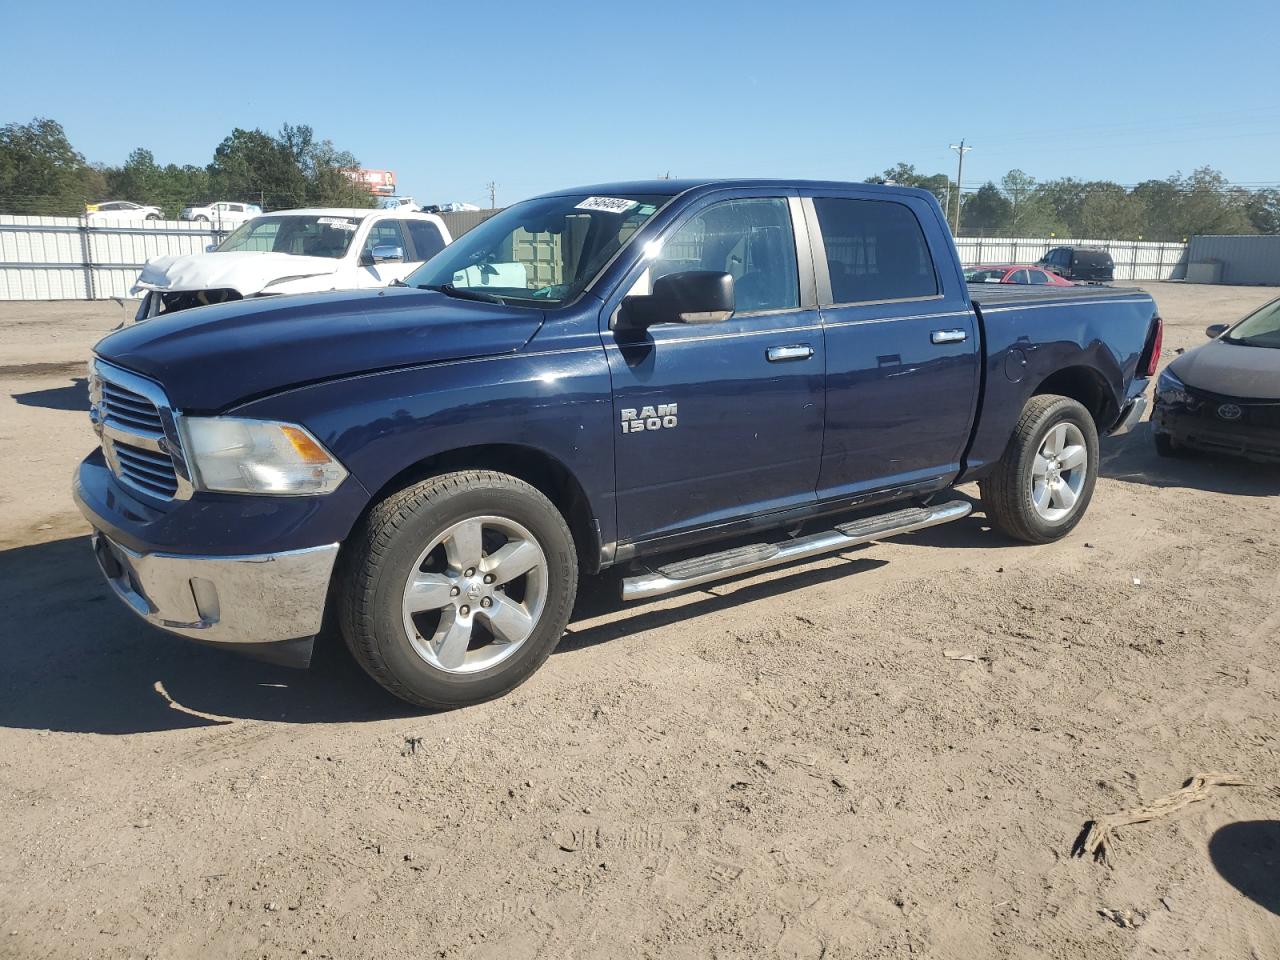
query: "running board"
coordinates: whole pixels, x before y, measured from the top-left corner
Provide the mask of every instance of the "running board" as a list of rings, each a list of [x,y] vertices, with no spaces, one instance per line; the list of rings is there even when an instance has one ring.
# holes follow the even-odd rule
[[[927,507],[909,508],[839,524],[833,529],[778,543],[753,544],[664,565],[622,580],[622,600],[637,600],[669,593],[712,581],[759,570],[849,547],[908,533],[963,518],[973,510],[970,502],[958,500]]]

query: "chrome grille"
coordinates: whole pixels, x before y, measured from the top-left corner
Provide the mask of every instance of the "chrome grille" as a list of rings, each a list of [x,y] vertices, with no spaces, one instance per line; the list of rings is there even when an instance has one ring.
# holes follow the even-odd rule
[[[90,384],[91,418],[99,435],[105,459],[113,473],[125,486],[148,496],[161,499],[187,498],[191,491],[189,476],[178,440],[175,417],[161,388],[155,383],[96,359],[91,365]]]
[[[151,493],[171,499],[177,492],[177,479],[172,459],[168,454],[156,452],[115,440],[113,444],[113,452],[120,477]]]
[[[145,397],[129,390],[104,378],[102,382],[102,412],[105,417],[112,419],[127,427],[149,431],[157,436],[163,436],[163,425],[158,411],[153,403]]]

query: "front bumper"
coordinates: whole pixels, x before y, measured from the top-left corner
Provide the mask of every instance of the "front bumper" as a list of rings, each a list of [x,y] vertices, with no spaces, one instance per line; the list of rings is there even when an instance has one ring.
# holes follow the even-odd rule
[[[96,531],[92,539],[96,559],[113,591],[136,615],[165,631],[204,643],[228,647],[257,658],[293,667],[308,667],[315,636],[320,630],[331,573],[339,547],[335,544],[284,553],[234,557],[209,557],[133,552],[111,541],[106,535]]]
[[[1224,454],[1264,463],[1280,463],[1280,429],[1256,424],[1226,422],[1208,415],[1203,407],[1193,413],[1180,406],[1157,402],[1152,415],[1152,427],[1155,432],[1168,436],[1181,445],[1206,453]]]
[[[162,629],[189,638],[220,644],[266,644],[312,637],[320,631],[330,579],[338,551],[338,543],[274,554],[222,557],[133,552],[96,530],[92,540],[97,561],[114,593],[141,618]]]

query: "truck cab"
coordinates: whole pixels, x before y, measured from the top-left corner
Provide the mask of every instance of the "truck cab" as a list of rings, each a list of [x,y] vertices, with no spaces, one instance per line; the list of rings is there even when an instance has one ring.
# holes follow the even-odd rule
[[[97,553],[112,587],[144,618],[181,635],[304,660],[328,610],[358,662],[393,694],[426,707],[458,706],[499,695],[526,679],[554,648],[570,615],[580,576],[621,565],[623,597],[636,600],[961,518],[974,506],[948,489],[977,479],[989,519],[1014,539],[1045,544],[1067,535],[1085,514],[1097,475],[1099,435],[1124,432],[1141,417],[1162,329],[1149,295],[1106,288],[1008,288],[972,298],[938,203],[927,191],[828,181],[636,181],[557,191],[500,211],[386,290],[224,303],[118,332],[97,345],[90,396],[103,447],[80,466],[75,494],[96,532]]]

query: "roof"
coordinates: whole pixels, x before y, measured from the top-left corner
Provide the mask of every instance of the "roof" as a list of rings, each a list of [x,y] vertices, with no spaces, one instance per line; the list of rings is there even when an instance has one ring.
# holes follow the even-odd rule
[[[783,189],[855,189],[901,196],[905,193],[932,198],[931,192],[918,188],[854,182],[756,178],[697,178],[626,181],[588,185],[551,191],[540,196],[547,197],[584,194],[596,196],[607,196],[615,194],[642,194],[672,196],[696,189],[723,189],[773,187]]]
[[[354,218],[359,218],[376,213],[385,212],[374,208],[300,208],[294,209],[269,211],[266,215],[274,216],[279,215],[335,216]]]

